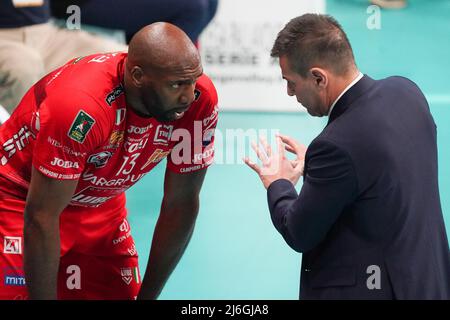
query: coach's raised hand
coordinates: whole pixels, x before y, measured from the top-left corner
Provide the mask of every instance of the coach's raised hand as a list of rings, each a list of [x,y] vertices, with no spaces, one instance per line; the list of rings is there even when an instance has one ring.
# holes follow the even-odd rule
[[[265,139],[260,138],[260,142],[264,150],[262,150],[257,144],[253,143],[252,147],[255,151],[262,164],[261,166],[253,162],[248,158],[244,158],[244,162],[258,174],[266,190],[270,185],[273,182],[280,179],[287,179],[294,185],[296,184],[303,173],[304,163],[304,156],[307,148],[286,135],[277,135],[277,152],[273,153],[271,148]],[[295,154],[297,159],[290,160],[286,157],[285,150]]]

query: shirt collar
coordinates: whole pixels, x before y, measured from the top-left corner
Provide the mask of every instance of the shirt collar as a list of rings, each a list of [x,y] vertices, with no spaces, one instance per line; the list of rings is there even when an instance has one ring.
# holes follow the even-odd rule
[[[346,92],[354,85],[363,77],[363,75],[359,70],[359,73],[357,77],[347,86],[335,100],[331,106],[328,113],[328,117],[330,115],[333,109],[337,102],[345,93]]]

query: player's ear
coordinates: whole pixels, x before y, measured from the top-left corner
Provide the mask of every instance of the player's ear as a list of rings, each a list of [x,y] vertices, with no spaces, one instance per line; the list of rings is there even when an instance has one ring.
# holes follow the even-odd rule
[[[131,70],[131,77],[133,82],[136,87],[142,87],[144,78],[144,73],[141,67],[137,66],[134,66]]]

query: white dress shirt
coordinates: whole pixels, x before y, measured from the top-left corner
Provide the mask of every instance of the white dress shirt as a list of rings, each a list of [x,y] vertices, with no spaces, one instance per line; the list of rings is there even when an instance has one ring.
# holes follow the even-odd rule
[[[333,109],[337,102],[345,93],[346,92],[354,85],[363,77],[363,75],[360,71],[358,75],[348,86],[347,86],[335,100],[331,106],[329,111],[328,116],[330,115]]]

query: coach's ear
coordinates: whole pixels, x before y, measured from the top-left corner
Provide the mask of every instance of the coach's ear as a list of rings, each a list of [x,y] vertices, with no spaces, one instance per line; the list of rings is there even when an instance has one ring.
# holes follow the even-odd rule
[[[321,68],[315,67],[310,69],[310,74],[312,77],[314,81],[314,84],[322,88],[326,87],[328,84],[328,76],[327,72],[323,69]]]
[[[144,73],[141,67],[137,66],[134,66],[131,70],[131,77],[134,85],[139,88],[143,86],[144,74]]]

